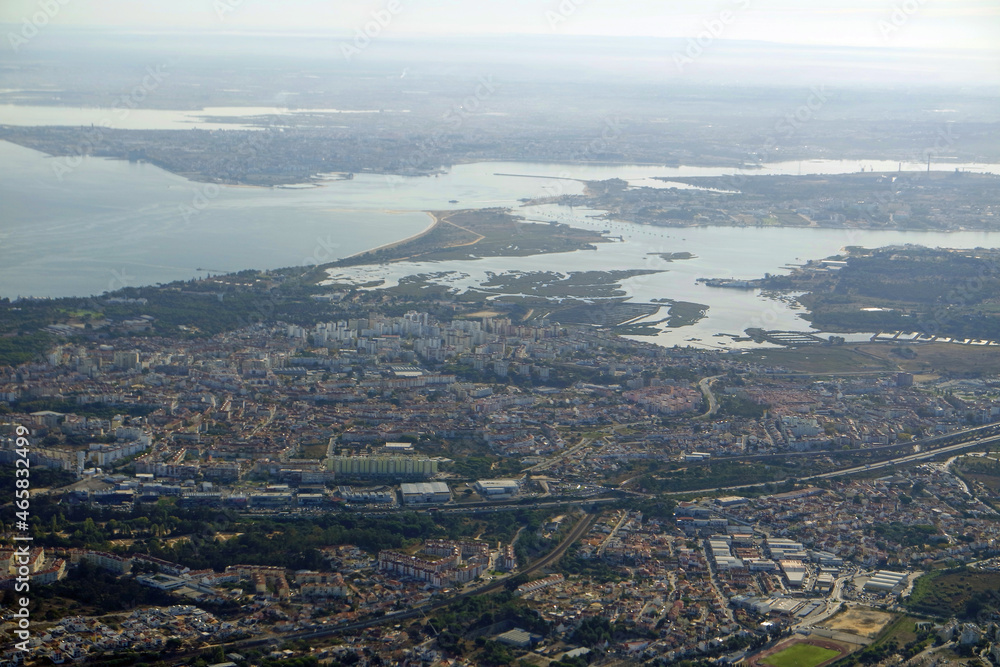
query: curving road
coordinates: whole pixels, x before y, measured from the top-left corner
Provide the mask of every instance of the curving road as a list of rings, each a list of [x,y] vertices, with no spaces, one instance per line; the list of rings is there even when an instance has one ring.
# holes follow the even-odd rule
[[[706,419],[715,415],[719,407],[718,402],[711,389],[711,383],[724,376],[722,375],[717,375],[704,378],[699,381],[698,386],[705,399],[708,406],[708,410],[697,418],[701,419]]]

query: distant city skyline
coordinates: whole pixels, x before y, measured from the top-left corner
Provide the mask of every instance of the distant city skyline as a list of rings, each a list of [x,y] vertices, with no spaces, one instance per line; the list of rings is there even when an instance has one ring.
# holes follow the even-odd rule
[[[801,0],[720,0],[711,4],[695,0],[630,0],[626,8],[610,0],[517,0],[466,2],[454,0],[363,0],[356,2],[312,0],[288,0],[280,3],[257,0],[153,0],[137,3],[133,0],[51,0],[49,5],[36,0],[5,0],[0,7],[0,23],[18,26],[43,13],[46,25],[69,27],[104,27],[132,30],[217,30],[230,32],[291,31],[350,33],[381,15],[386,36],[531,34],[619,36],[748,40],[790,44],[856,47],[998,50],[1000,42],[1000,5],[993,0],[896,0],[817,0],[804,7]]]

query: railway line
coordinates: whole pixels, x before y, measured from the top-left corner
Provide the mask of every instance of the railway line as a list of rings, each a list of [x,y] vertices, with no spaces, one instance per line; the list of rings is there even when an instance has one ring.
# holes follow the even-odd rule
[[[274,642],[319,639],[388,623],[395,623],[424,616],[464,598],[491,593],[504,588],[510,577],[503,577],[463,593],[404,611],[392,612],[382,616],[323,629],[285,635],[262,637],[227,644],[228,647],[250,648]],[[570,546],[586,533],[597,519],[597,514],[585,513],[563,540],[554,549],[519,572],[515,576],[530,575],[555,563],[563,556]]]

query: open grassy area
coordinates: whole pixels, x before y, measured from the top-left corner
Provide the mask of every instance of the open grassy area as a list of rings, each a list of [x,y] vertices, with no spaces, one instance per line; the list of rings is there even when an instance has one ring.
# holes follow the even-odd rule
[[[546,317],[562,323],[584,324],[602,326],[616,326],[638,317],[651,315],[658,310],[658,306],[650,304],[631,303],[623,300],[613,300],[609,299],[598,303],[588,303],[580,301],[569,301],[565,304],[555,305],[545,312]],[[618,327],[618,333],[634,333],[634,328]]]
[[[881,371],[891,372],[906,371],[921,377],[935,377],[946,376],[969,377],[994,375],[1000,373],[1000,354],[995,346],[991,348],[944,343],[917,344],[905,346],[916,354],[913,358],[904,358],[893,352],[895,345],[882,343],[863,343],[837,346],[811,346],[795,348],[761,350],[752,352],[747,356],[757,362],[772,366],[781,366],[791,372],[806,373],[855,373]]]
[[[872,345],[847,345],[843,346],[811,346],[796,348],[759,350],[750,353],[747,357],[757,363],[786,368],[789,372],[802,373],[848,373],[882,371],[889,372],[898,370],[895,363],[871,356],[869,349]]]
[[[903,359],[893,356],[894,361],[904,370],[913,373],[929,373],[941,375],[976,377],[994,375],[1000,372],[1000,351],[995,347],[972,346],[946,343],[933,343],[910,346],[917,354],[913,359]],[[870,345],[870,351],[881,356],[889,356],[888,346],[878,345]]]
[[[807,643],[797,643],[781,651],[762,660],[762,664],[769,665],[773,667],[815,667],[840,655],[839,651],[822,647]]]
[[[623,280],[638,276],[659,273],[655,270],[632,270],[604,271],[579,271],[566,274],[548,271],[536,272],[512,271],[493,275],[479,286],[478,291],[500,294],[519,294],[552,298],[603,299],[626,296],[620,284]]]
[[[1000,494],[1000,477],[995,475],[978,473],[971,473],[962,471],[962,477],[968,481],[972,481],[977,482],[996,494]]]
[[[913,616],[903,615],[884,628],[882,632],[879,636],[875,644],[880,645],[886,643],[895,641],[899,646],[906,646],[917,639],[917,635],[916,624],[922,620]]]
[[[1000,461],[992,457],[963,457],[958,460],[954,467],[963,479],[981,484],[995,494],[1000,494]]]
[[[775,218],[780,225],[785,226],[809,226],[809,221],[799,214],[790,210],[773,210],[771,213],[771,217]]]
[[[942,571],[923,576],[916,581],[913,591],[905,604],[914,611],[939,616],[956,616],[964,618],[975,618],[981,613],[1000,609],[1000,572],[977,571],[962,569]]]
[[[323,459],[326,455],[328,447],[327,443],[316,443],[314,444],[304,444],[300,446],[300,457],[308,459]]]

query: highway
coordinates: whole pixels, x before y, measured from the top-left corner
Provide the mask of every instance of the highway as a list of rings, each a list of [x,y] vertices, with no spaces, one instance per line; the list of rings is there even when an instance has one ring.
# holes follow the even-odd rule
[[[585,513],[561,543],[547,554],[517,573],[497,579],[471,590],[414,608],[339,626],[286,635],[271,635],[225,644],[231,648],[246,648],[297,639],[317,639],[388,623],[395,623],[424,616],[463,598],[490,593],[502,589],[512,576],[530,575],[557,562],[568,549],[590,529],[598,515]],[[966,436],[973,438],[968,441],[896,457],[875,463],[852,467],[796,479],[803,481],[834,478],[929,459],[940,455],[980,446],[1000,444],[1000,435],[972,437],[978,433],[995,431],[998,425],[992,424],[913,443],[922,446],[947,438]],[[817,616],[800,625],[811,626],[830,617],[843,605],[840,594],[845,578],[839,578],[836,582],[827,608]],[[756,484],[668,492],[663,495],[684,495],[732,491]],[[541,505],[564,505],[567,501],[549,502],[544,503],[508,505],[502,509],[510,510],[537,507]],[[588,498],[568,502],[572,504],[585,504],[617,500],[610,498]],[[488,507],[448,508],[457,511],[496,511],[502,508],[494,506]],[[204,647],[197,650],[174,655],[173,658],[200,653],[212,647]],[[572,451],[588,445],[587,440],[574,447]]]
[[[529,498],[524,498],[513,501],[501,501],[490,503],[476,503],[449,505],[445,505],[429,508],[416,508],[409,506],[405,506],[389,509],[357,513],[366,517],[389,516],[402,513],[456,514],[469,513],[474,514],[509,511],[532,510],[550,507],[577,506],[614,502],[622,498],[595,495],[583,498],[565,498],[553,500],[543,496],[538,498],[539,503]]]
[[[939,455],[984,445],[1000,445],[1000,435],[984,437],[977,437],[964,442],[895,457],[878,462],[851,467],[804,477],[795,477],[800,481],[806,481],[839,477],[932,458]],[[505,503],[478,503],[443,506],[432,511],[451,513],[505,511],[521,509],[536,509],[544,507],[564,505],[582,505],[611,502],[618,499],[603,497],[554,501],[534,503],[522,500]],[[716,487],[675,491],[667,491],[662,495],[684,495],[733,491],[761,485],[759,483],[721,487]],[[941,439],[965,435],[972,438],[975,434],[997,429],[996,423],[982,427],[978,427],[961,432],[939,436],[923,441],[911,443],[911,446],[925,446]],[[365,515],[386,515],[402,511],[413,511],[413,508],[400,508],[396,510],[369,513]],[[750,457],[727,457],[715,459],[708,459],[707,463],[723,460],[743,460]],[[774,480],[773,483],[780,483],[784,480]],[[787,455],[794,455],[800,453],[792,452]],[[581,443],[577,448],[585,445]]]
[[[852,456],[856,454],[868,454],[905,448],[910,450],[915,446],[928,447],[939,441],[955,437],[970,436],[977,434],[992,435],[1000,429],[997,423],[987,425],[944,434],[925,439],[859,448],[828,450],[787,451],[714,457],[700,462],[696,461],[686,462],[687,466],[708,464],[721,461],[731,461],[738,462],[752,460],[760,460],[795,457],[805,457],[828,456],[833,457]]]
[[[1000,444],[1000,435],[986,438],[975,439],[971,441],[943,447],[899,457],[880,462],[807,477],[800,479],[807,480],[829,478],[853,474],[860,472],[888,467],[895,465],[929,459],[939,455],[986,444]]]
[[[850,475],[871,470],[876,470],[898,465],[924,460],[948,453],[979,446],[1000,444],[1000,435],[991,437],[979,438],[964,442],[897,457],[874,463],[857,466],[814,475],[794,478],[800,481],[807,481],[833,478]],[[762,485],[759,483],[722,487],[718,487],[679,491],[664,492],[664,495],[684,495],[725,491],[732,491]],[[774,483],[781,483],[781,480],[775,480]],[[957,434],[948,434],[952,436]]]

